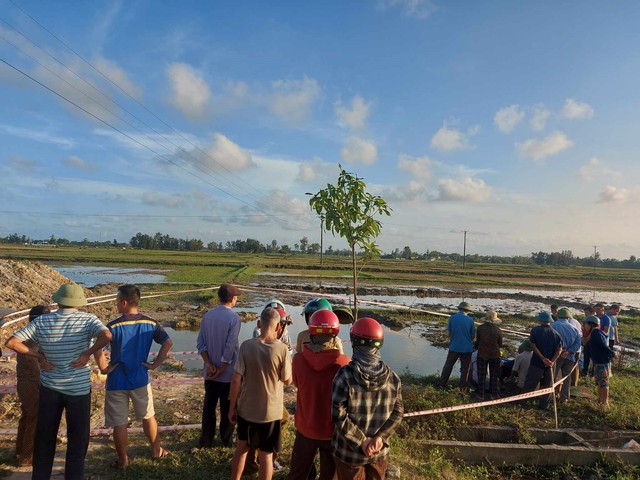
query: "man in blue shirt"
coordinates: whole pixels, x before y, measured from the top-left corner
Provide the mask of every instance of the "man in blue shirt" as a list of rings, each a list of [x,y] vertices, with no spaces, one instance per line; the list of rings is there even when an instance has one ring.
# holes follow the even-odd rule
[[[563,377],[567,377],[562,385],[560,396],[560,402],[563,403],[570,399],[571,374],[574,369],[581,346],[581,334],[574,326],[569,323],[569,319],[571,315],[567,308],[560,308],[557,313],[558,319],[551,324],[551,328],[555,330],[561,337],[563,346],[562,352],[556,363],[555,372],[555,379],[557,380]]]
[[[535,391],[539,383],[541,389],[547,388],[552,385],[552,370],[562,351],[562,340],[560,336],[550,325],[553,319],[550,313],[545,311],[541,311],[536,318],[541,323],[530,331],[530,339],[534,353],[532,357],[523,389],[523,393]],[[551,395],[541,395],[539,402],[539,408],[546,409],[551,398]]]
[[[609,308],[607,314],[610,319],[610,326],[608,339],[610,348],[613,349],[615,345],[619,343],[618,331],[618,327],[619,323],[617,317],[620,313],[622,307],[618,304],[612,304]]]
[[[237,313],[232,310],[235,305],[241,292],[235,285],[224,284],[219,287],[218,292],[219,305],[207,312],[202,319],[197,340],[197,349],[204,361],[204,377],[205,395],[202,416],[202,430],[198,448],[211,448],[215,434],[216,422],[216,404],[220,402],[220,437],[223,445],[230,446],[234,427],[230,422],[228,416],[230,405],[229,401],[230,387],[239,351],[238,337],[241,324],[241,320]]]
[[[609,331],[611,327],[611,319],[605,311],[605,307],[603,303],[598,303],[594,305],[595,315],[599,318],[600,324],[600,328],[608,337]]]
[[[158,321],[140,313],[138,307],[141,295],[139,288],[134,285],[123,285],[118,288],[116,300],[117,309],[121,316],[109,322],[106,327],[112,332],[111,349],[111,358],[108,366],[103,354],[97,360],[102,373],[107,373],[105,400],[105,425],[113,428],[114,445],[119,458],[111,464],[116,468],[126,468],[128,464],[127,443],[128,439],[127,428],[129,420],[129,399],[133,405],[136,419],[142,422],[144,432],[152,448],[151,458],[162,458],[169,452],[161,447],[158,431],[148,370],[155,370],[164,362],[172,346],[172,341]],[[147,361],[153,341],[161,345],[160,351],[152,363]]]
[[[444,365],[442,370],[441,377],[436,385],[439,389],[446,387],[448,381],[453,368],[458,359],[460,359],[461,367],[459,384],[460,388],[465,388],[469,386],[468,380],[473,349],[473,339],[475,336],[475,326],[473,320],[468,314],[472,311],[469,302],[462,301],[458,307],[459,312],[449,317],[447,330],[450,338],[449,351]]]

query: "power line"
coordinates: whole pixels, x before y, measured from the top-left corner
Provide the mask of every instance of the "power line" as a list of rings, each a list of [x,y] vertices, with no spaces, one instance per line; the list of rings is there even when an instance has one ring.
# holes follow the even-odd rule
[[[106,75],[50,30],[27,12],[11,0],[9,0],[16,8],[65,47],[75,55],[99,75],[119,90],[130,99],[175,133],[181,138],[232,176],[238,176],[215,159],[199,146],[193,143],[189,138],[173,127],[157,115],[137,99]],[[0,19],[6,24],[38,48],[44,52],[80,79],[89,85],[112,103],[126,112],[131,116],[172,144],[178,149],[182,149],[171,140],[139,118],[105,94],[92,84],[81,77],[75,72],[54,56],[42,48],[17,29],[3,19]],[[185,151],[188,155],[205,168],[211,173],[214,173],[210,167],[201,161],[190,152]],[[242,179],[239,179],[241,183],[247,186],[249,191],[262,191]],[[244,192],[243,187],[230,180],[231,184],[242,192]],[[256,201],[260,201],[257,197],[247,194]],[[99,104],[96,100],[92,100]]]
[[[0,210],[0,213],[5,214],[23,214],[39,216],[74,216],[97,217],[116,218],[120,217],[125,218],[173,218],[177,217],[184,218],[202,218],[217,219],[240,218],[265,217],[265,214],[247,214],[225,215],[182,215],[184,214],[168,215],[138,214],[113,214],[91,213],[47,212],[19,211],[7,210]],[[308,214],[292,214],[268,215],[270,217],[306,216]]]
[[[206,183],[212,187],[246,205],[253,209],[258,211],[269,217],[273,217],[277,220],[280,220],[273,215],[256,206],[251,204],[216,185],[192,172],[176,162],[151,148],[105,120],[92,113],[63,95],[38,80],[24,71],[0,57],[1,62],[23,75],[65,101],[69,103],[88,115],[124,136],[154,154],[184,171],[190,175]]]

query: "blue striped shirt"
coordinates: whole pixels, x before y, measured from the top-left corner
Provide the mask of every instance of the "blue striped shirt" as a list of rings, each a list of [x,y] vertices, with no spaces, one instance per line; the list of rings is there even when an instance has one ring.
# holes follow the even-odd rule
[[[71,363],[78,359],[81,354],[90,347],[90,341],[106,328],[95,315],[73,309],[60,309],[55,312],[39,316],[13,335],[23,341],[32,340],[43,354],[48,362],[55,367],[49,371],[41,370],[40,379],[43,386],[68,395],[85,395],[90,393],[91,386],[90,369],[87,365],[79,368],[72,367]]]

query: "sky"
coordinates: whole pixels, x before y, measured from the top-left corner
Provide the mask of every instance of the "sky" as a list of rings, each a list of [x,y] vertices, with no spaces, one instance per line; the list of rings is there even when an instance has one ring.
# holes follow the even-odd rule
[[[595,247],[603,258],[638,256],[640,188],[640,107],[639,2],[563,1],[321,0],[155,2],[150,0],[73,2],[69,1],[0,0],[0,237],[15,233],[32,237],[127,241],[138,232],[221,242],[250,238],[292,247],[303,237],[320,242],[320,221],[308,206],[309,195],[338,180],[339,165],[364,180],[370,193],[382,196],[392,210],[377,241],[384,252],[408,246],[414,251],[463,252],[463,232],[467,230],[467,252],[488,255],[528,255],[532,252],[569,250],[581,257],[592,255]],[[323,244],[345,249],[345,242],[326,233]]]

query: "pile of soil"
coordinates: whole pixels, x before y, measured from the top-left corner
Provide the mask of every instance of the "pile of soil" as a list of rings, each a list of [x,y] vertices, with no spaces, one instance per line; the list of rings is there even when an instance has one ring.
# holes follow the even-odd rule
[[[44,264],[37,262],[23,262],[0,259],[0,307],[6,307],[14,311],[24,310],[39,304],[50,304],[52,294],[56,292],[61,285],[72,282],[66,277]],[[83,310],[96,314],[99,318],[105,320],[112,317],[115,312],[114,304],[112,302],[83,308]],[[2,343],[16,330],[24,325],[26,320],[0,329],[0,339]],[[96,295],[92,290],[84,288],[87,299]],[[112,289],[110,293],[116,290]]]

